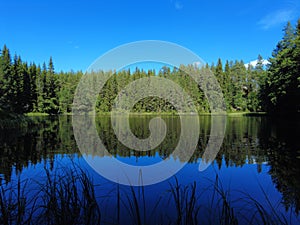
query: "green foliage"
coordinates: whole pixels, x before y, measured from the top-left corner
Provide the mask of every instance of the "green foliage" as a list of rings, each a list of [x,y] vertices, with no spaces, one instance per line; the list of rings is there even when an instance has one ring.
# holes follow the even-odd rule
[[[73,99],[74,95],[77,85],[83,74],[81,71],[75,73],[71,71],[72,72],[64,73],[62,72],[58,74],[59,79],[58,80],[58,85],[60,88],[58,92],[59,106],[59,112],[62,113],[70,113],[72,109]]]
[[[20,56],[15,55],[13,62],[12,62],[8,48],[4,45],[0,59],[0,110],[10,113],[22,114],[30,112],[42,112],[51,114],[55,114],[59,112],[59,100],[57,95],[59,88],[57,80],[57,76],[54,72],[53,62],[50,57],[49,69],[44,65],[42,70],[34,64],[29,65],[25,62],[22,61]]]
[[[263,64],[263,59],[261,55],[258,56],[257,65],[254,67],[250,65],[246,66],[243,61],[226,61],[224,68],[222,61],[218,59],[217,64],[207,65],[200,70],[214,72],[222,90],[228,112],[258,112],[262,111],[271,112],[300,112],[300,19],[295,30],[289,22],[285,28],[283,39],[279,42],[270,59],[270,64],[266,70]],[[83,75],[82,71],[74,72],[65,72],[55,73],[53,60],[51,56],[47,67],[45,62],[42,67],[33,64],[29,65],[21,60],[20,56],[15,55],[13,63],[8,48],[4,45],[0,58],[0,110],[20,114],[31,112],[51,114],[68,113],[72,111],[73,100],[76,88]],[[207,99],[197,83],[187,74],[182,71],[194,72],[195,66],[187,65],[180,68],[163,67],[157,74],[154,70],[145,71],[137,68],[133,72],[129,70],[116,72],[111,71],[107,72],[100,71],[94,74],[96,79],[110,77],[99,94],[96,104],[96,111],[103,113],[110,112],[116,98],[129,83],[136,80],[153,76],[163,77],[176,83],[185,90],[192,100],[188,105],[194,104],[199,112],[209,112],[210,110]],[[137,102],[131,112],[146,113],[154,112],[163,113],[172,113],[176,111],[173,105],[164,99],[156,97],[148,97]],[[94,104],[90,101],[91,90],[77,90],[83,93],[85,105],[80,106],[83,111]]]
[[[10,106],[9,103],[9,99],[8,95],[9,91],[9,83],[11,75],[11,57],[9,51],[6,46],[5,44],[2,50],[2,54],[0,60],[0,84],[1,84],[0,89],[0,108],[3,110],[9,110]]]
[[[0,60],[0,73],[1,91],[0,105],[3,110],[6,107],[8,111],[20,114],[31,112],[51,114],[66,113],[70,113],[72,109],[73,100],[76,88],[83,74],[81,71],[77,72],[55,73],[54,66],[52,58],[49,59],[48,68],[45,63],[40,67],[33,63],[29,65],[16,55],[12,63],[10,57],[9,50],[4,46]],[[144,71],[137,68],[132,73],[130,70],[113,73],[112,71],[106,72],[100,71],[95,75],[95,79],[101,79],[101,77],[111,76],[99,94],[96,104],[96,112],[110,112],[117,96],[127,84],[138,79],[154,76],[162,77],[170,80],[176,83],[186,91],[193,101],[189,105],[194,104],[199,112],[209,112],[210,110],[208,102],[204,94],[203,90],[200,90],[199,86],[189,75],[184,72],[192,73],[196,70],[210,70],[214,72],[223,92],[225,99],[228,111],[255,111],[259,108],[252,104],[258,104],[257,95],[253,93],[245,93],[245,85],[253,86],[250,82],[258,77],[258,72],[253,72],[249,70],[253,79],[249,80],[247,77],[247,72],[243,62],[236,61],[235,63],[227,61],[224,69],[220,58],[216,66],[212,65],[202,69],[189,65],[172,69],[168,67],[164,67],[157,73],[153,70]],[[176,111],[173,105],[164,99],[156,97],[148,97],[136,103],[131,112],[145,113],[156,112],[164,113],[166,112],[171,113]],[[90,90],[78,90],[85,93],[82,95],[86,97],[86,106],[81,106],[83,110],[90,106],[89,96]],[[251,100],[246,99],[251,95]]]
[[[300,30],[300,19],[295,30],[289,22],[284,30],[284,34],[283,38],[277,45],[276,49],[273,51],[272,58],[270,58],[270,65],[267,72],[267,75],[262,86],[261,99],[262,97],[264,108],[265,110],[277,113],[296,113],[300,111],[300,77]]]

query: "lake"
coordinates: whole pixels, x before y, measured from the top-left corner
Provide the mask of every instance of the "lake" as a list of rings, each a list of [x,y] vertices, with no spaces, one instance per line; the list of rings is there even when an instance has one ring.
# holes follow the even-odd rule
[[[128,148],[118,141],[109,116],[97,116],[95,122],[98,135],[110,155],[101,155],[86,151],[83,156],[76,143],[71,116],[48,117],[32,117],[33,123],[28,128],[0,130],[0,177],[1,187],[0,202],[19,201],[18,196],[22,196],[25,213],[21,212],[19,206],[10,211],[12,219],[15,223],[22,220],[32,224],[44,212],[45,204],[51,202],[47,194],[51,190],[56,193],[64,193],[63,188],[51,189],[51,181],[65,183],[60,187],[70,187],[70,183],[74,184],[71,189],[76,187],[82,192],[77,196],[86,196],[80,203],[88,207],[85,186],[81,187],[79,180],[73,181],[71,177],[75,174],[86,173],[93,186],[89,193],[94,193],[95,201],[99,208],[96,221],[106,224],[240,224],[261,224],[265,223],[288,224],[299,224],[300,196],[300,118],[257,116],[228,116],[224,138],[221,148],[212,164],[205,171],[199,171],[199,164],[210,136],[211,126],[211,116],[199,116],[200,134],[195,151],[189,159],[180,155],[170,156],[179,142],[181,128],[179,116],[162,116],[167,128],[166,136],[160,145],[149,151],[137,151]],[[145,186],[129,186],[115,183],[98,174],[86,161],[87,156],[106,164],[115,159],[132,166],[148,166],[168,159],[175,162],[186,163],[175,175],[159,183]],[[132,132],[139,138],[146,138],[150,135],[149,126],[150,116],[130,116],[130,125]],[[75,204],[71,198],[63,202],[65,194],[62,194],[54,207],[68,208],[69,215],[92,217],[88,214],[82,213],[81,209],[74,210]],[[6,220],[2,210],[0,223]],[[59,221],[49,219],[49,224]],[[47,214],[50,218],[60,215]],[[112,171],[106,171],[107,175]],[[34,208],[33,212],[27,212]]]

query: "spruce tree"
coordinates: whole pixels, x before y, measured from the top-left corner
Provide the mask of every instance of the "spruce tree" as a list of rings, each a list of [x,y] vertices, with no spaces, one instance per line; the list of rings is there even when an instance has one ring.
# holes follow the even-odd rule
[[[299,89],[298,85],[299,71],[299,59],[297,56],[297,41],[299,38],[298,28],[299,26],[299,21],[296,31],[292,27],[290,23],[287,24],[284,30],[284,35],[281,41],[277,45],[276,49],[273,51],[272,58],[269,59],[270,63],[267,76],[265,81],[263,85],[262,94],[261,94],[264,101],[265,110],[278,113],[289,112],[299,112]]]
[[[1,94],[0,99],[1,109],[5,111],[12,111],[12,109],[9,103],[9,83],[11,79],[11,73],[12,69],[11,62],[11,58],[9,50],[6,45],[4,45],[2,51],[0,65],[0,75],[1,83],[0,92]]]
[[[224,73],[224,83],[225,85],[224,96],[226,104],[226,107],[228,111],[231,111],[233,106],[233,97],[234,85],[232,81],[231,73],[231,69],[228,60],[227,60],[225,64]]]
[[[31,78],[29,72],[28,66],[26,62],[25,61],[22,65],[23,69],[23,80],[22,85],[23,83],[22,98],[21,104],[22,108],[22,113],[25,113],[32,112],[33,108],[32,106],[31,93],[31,83],[32,85]]]
[[[30,101],[29,99],[30,105],[30,111],[35,112],[39,111],[38,110],[38,95],[37,80],[38,74],[37,67],[35,63],[31,63],[29,67],[30,83]]]

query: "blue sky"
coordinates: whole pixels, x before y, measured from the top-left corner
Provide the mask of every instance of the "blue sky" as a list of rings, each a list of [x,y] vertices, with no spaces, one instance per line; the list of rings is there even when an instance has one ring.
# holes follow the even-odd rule
[[[120,45],[135,41],[146,40],[160,40],[173,42],[188,48],[197,54],[208,63],[216,62],[219,57],[223,60],[228,60],[242,59],[246,62],[255,60],[260,53],[265,59],[269,57],[277,42],[281,39],[283,27],[289,19],[294,25],[300,15],[300,2],[294,0],[290,1],[266,0],[242,1],[243,0],[221,1],[191,0],[132,0],[128,1],[106,0],[81,1],[77,0],[53,0],[49,1],[21,0],[6,0],[0,2],[1,13],[0,28],[0,46],[7,44],[12,54],[16,53],[21,55],[23,60],[41,63],[48,60],[52,55],[56,71],[85,70],[97,58],[107,51]]]

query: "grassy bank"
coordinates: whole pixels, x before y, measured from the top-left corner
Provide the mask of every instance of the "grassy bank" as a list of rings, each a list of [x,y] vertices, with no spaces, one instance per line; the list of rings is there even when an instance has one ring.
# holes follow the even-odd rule
[[[257,112],[233,112],[219,113],[199,112],[198,114],[192,113],[178,113],[174,111],[175,112],[130,112],[131,117],[132,116],[154,116],[158,115],[165,116],[186,115],[186,116],[191,115],[207,116],[216,115],[225,115],[230,117],[247,116],[269,116],[273,117],[290,116],[299,116],[300,114],[300,113],[277,113]],[[50,116],[50,114],[37,112],[31,112],[24,115],[31,117],[38,116]],[[96,112],[97,117],[98,116],[111,116],[111,112]],[[66,115],[71,116],[74,114],[70,112],[67,113],[57,114],[54,115]],[[118,113],[115,115],[122,115],[122,113]],[[92,113],[88,113],[88,115],[93,115]]]
[[[230,112],[226,114],[229,116],[264,116],[269,115],[268,113],[264,112]]]
[[[35,112],[31,112],[24,115],[29,116],[49,116],[49,114],[45,113]]]
[[[254,116],[269,115],[265,112],[236,112],[216,113],[205,112],[191,113],[179,113],[176,111],[172,111],[170,112],[130,112],[130,115],[144,116],[161,115],[167,115],[165,116],[171,115],[169,116],[176,115],[205,115],[203,116],[210,115],[223,115],[225,114],[229,116]],[[24,115],[31,116],[49,116],[49,114],[45,113],[35,112],[31,112]],[[101,116],[110,116],[111,114],[111,112],[96,112],[96,115]],[[57,114],[58,115],[73,115],[72,111],[67,113]],[[115,114],[117,115],[119,114],[122,115],[122,112],[118,113]],[[91,115],[93,114],[91,113],[87,113]]]

